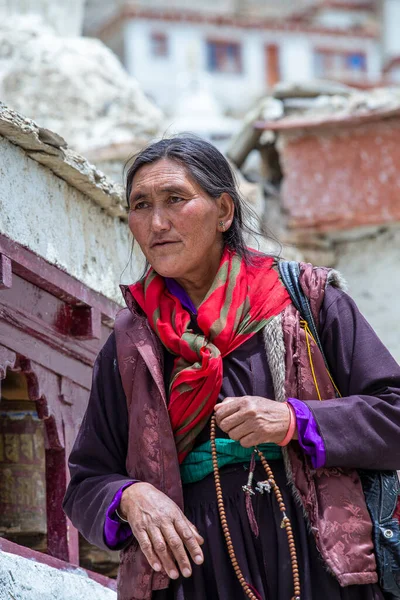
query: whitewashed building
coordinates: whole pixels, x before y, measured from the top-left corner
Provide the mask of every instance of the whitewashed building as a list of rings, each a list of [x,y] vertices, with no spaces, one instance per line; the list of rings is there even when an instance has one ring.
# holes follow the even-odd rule
[[[278,81],[292,82],[314,79],[330,79],[364,88],[380,84],[385,74],[386,52],[395,59],[400,53],[400,45],[395,23],[400,21],[395,14],[400,8],[399,0],[322,2],[318,0],[216,0],[212,1],[152,0],[130,2],[119,0],[104,4],[94,0],[88,0],[86,19],[86,34],[100,37],[121,59],[130,74],[136,77],[146,93],[169,113],[184,89],[187,81],[195,73],[209,81],[216,98],[227,111],[240,113]]]

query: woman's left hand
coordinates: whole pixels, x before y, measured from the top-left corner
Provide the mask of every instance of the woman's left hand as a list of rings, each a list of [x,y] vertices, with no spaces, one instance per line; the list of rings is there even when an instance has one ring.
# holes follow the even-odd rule
[[[290,409],[287,404],[256,396],[245,396],[243,397],[227,397],[223,402],[216,405],[215,410],[216,421],[219,428],[228,434],[231,439],[239,441],[242,446],[246,448],[269,442],[280,443],[286,437],[290,422]]]

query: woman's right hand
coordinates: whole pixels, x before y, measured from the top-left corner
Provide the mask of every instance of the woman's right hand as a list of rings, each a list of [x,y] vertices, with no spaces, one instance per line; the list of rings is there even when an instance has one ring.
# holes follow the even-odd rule
[[[170,578],[176,579],[180,576],[176,567],[176,563],[184,577],[190,577],[192,572],[191,566],[186,549],[196,564],[202,564],[204,559],[200,546],[204,541],[193,524],[186,517],[174,501],[152,485],[144,482],[137,482],[124,490],[122,494],[119,511],[123,517],[129,521],[132,531],[138,542],[151,567],[158,572],[164,570]]]

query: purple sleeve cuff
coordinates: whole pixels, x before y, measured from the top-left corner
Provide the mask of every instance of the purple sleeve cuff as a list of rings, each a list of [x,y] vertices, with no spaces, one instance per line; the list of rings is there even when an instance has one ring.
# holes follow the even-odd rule
[[[298,436],[298,442],[305,453],[310,457],[313,468],[317,469],[323,467],[326,461],[326,452],[324,442],[319,432],[317,424],[313,414],[308,406],[303,402],[297,399],[289,398],[288,401],[295,411],[296,417]]]
[[[132,481],[121,487],[117,492],[107,510],[104,526],[104,538],[105,542],[110,549],[115,548],[123,543],[132,536],[132,532],[128,523],[124,523],[120,521],[114,511],[119,508],[123,490],[136,482]]]

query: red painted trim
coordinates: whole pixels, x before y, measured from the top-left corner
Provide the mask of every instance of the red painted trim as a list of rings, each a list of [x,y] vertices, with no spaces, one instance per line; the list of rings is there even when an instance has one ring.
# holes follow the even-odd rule
[[[131,6],[125,6],[109,20],[91,34],[104,40],[120,28],[126,20],[137,19],[157,20],[180,23],[185,22],[199,24],[203,23],[221,26],[230,26],[242,29],[261,29],[267,31],[311,33],[333,36],[374,39],[379,37],[378,32],[374,32],[368,29],[364,30],[353,30],[333,29],[307,24],[297,19],[275,20],[269,17],[238,17],[227,15],[213,15],[200,13],[195,11],[142,9]]]
[[[208,42],[218,44],[225,46],[234,45],[241,49],[242,45],[243,45],[242,40],[229,36],[218,36],[210,35],[205,38],[205,41]]]
[[[322,54],[349,56],[353,54],[358,54],[362,55],[366,58],[368,53],[363,49],[345,49],[333,47],[315,46],[314,48],[314,52],[324,53]]]
[[[106,318],[104,320],[112,322],[120,307],[114,302],[87,287],[87,286],[59,268],[51,264],[43,258],[4,235],[0,233],[0,253],[4,254],[11,259],[13,272],[73,306],[83,304],[98,310]]]
[[[74,565],[79,565],[79,541],[78,532],[69,520],[62,508],[62,504],[65,493],[68,480],[66,453],[64,449],[48,449],[46,452],[46,503],[47,525],[47,548],[48,554],[62,560]]]
[[[101,334],[101,339],[83,340],[78,336],[73,338],[70,332],[70,321],[65,325],[61,320],[64,313],[73,313],[73,309],[62,301],[55,298],[46,292],[40,290],[32,284],[15,275],[13,288],[9,290],[3,290],[0,294],[0,336],[7,325],[29,335],[36,340],[38,352],[41,341],[59,355],[78,361],[91,367],[101,346],[107,338],[111,329],[106,325],[102,325]],[[35,296],[35,292],[38,299],[38,307],[29,305],[29,301]],[[40,354],[35,355],[33,343],[32,345],[32,355],[28,357],[40,362]],[[17,297],[20,292],[26,294],[26,298]],[[13,339],[18,339],[20,334],[16,332]],[[48,360],[47,352],[44,361]],[[30,345],[25,350],[29,352]]]
[[[350,0],[349,1],[337,0],[325,0],[325,1],[316,6],[316,8],[332,8],[341,10],[354,11],[368,11],[375,12],[377,9],[377,4],[374,0],[362,2],[358,3]]]
[[[307,130],[312,130],[322,128],[338,127],[338,125],[351,126],[355,126],[391,118],[400,117],[400,108],[390,110],[373,112],[368,112],[363,114],[353,115],[333,115],[329,117],[315,118],[289,118],[278,121],[256,121],[254,124],[255,129],[261,130],[282,131]]]
[[[264,47],[265,60],[266,76],[266,81],[269,88],[273,88],[280,80],[281,69],[280,66],[280,47],[276,44],[266,44]]]
[[[0,537],[0,550],[9,553],[40,563],[59,570],[65,570],[71,573],[76,573],[78,574],[84,571],[88,577],[105,587],[116,591],[117,587],[116,581],[107,577],[79,567],[79,568],[69,563],[23,546],[14,543]]]
[[[75,382],[86,389],[90,391],[92,374],[92,365],[97,352],[94,352],[90,360],[84,363],[82,358],[78,356],[73,357],[66,353],[59,342],[51,346],[37,336],[35,330],[29,330],[25,325],[23,330],[16,328],[14,324],[6,322],[3,316],[0,322],[0,344],[11,349],[21,356],[34,361],[43,366],[47,369],[54,372]]]

